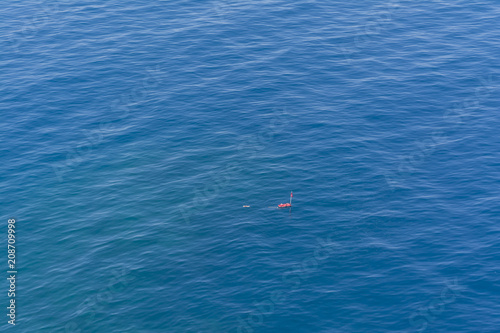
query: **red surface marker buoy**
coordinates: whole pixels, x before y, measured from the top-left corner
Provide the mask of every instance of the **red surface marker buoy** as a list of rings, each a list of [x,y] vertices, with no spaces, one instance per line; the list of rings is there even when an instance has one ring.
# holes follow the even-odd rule
[[[292,207],[291,202],[292,204],[293,192],[291,192],[290,197],[290,201],[289,203],[281,204],[278,205],[278,208],[288,208]]]
[[[274,206],[268,207],[266,208],[272,208],[274,209],[279,208],[277,209],[284,208],[290,208],[290,214],[291,212],[292,204],[293,192],[291,192],[290,197],[290,202],[288,203],[282,203],[277,206],[278,207]],[[250,208],[250,205],[243,205],[244,208]]]

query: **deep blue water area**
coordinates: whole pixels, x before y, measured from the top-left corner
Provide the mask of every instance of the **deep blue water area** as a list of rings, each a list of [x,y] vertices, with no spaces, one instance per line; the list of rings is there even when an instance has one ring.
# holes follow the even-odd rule
[[[0,248],[7,249],[7,219],[16,218],[17,322],[13,328],[2,311],[1,331],[67,333],[88,332],[119,333],[210,332],[252,333],[449,332],[500,332],[500,247],[499,243],[500,155],[500,65],[500,3],[492,0],[276,1],[203,0],[15,1],[6,2],[0,11],[0,102],[2,233]],[[8,281],[2,279],[2,306],[8,306]],[[277,204],[287,202],[293,189],[293,209],[275,209]]]

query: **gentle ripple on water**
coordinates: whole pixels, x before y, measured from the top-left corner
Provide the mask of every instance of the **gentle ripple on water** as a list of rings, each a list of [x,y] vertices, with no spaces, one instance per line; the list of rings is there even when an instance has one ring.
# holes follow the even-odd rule
[[[499,6],[493,1],[389,1],[347,2],[305,1],[147,1],[70,2],[12,1],[2,9],[0,63],[4,85],[0,86],[2,155],[0,178],[4,218],[18,218],[18,330],[24,332],[443,332],[497,332],[500,325],[498,294],[499,253],[496,200],[499,196],[498,88]],[[294,190],[294,207],[291,213],[268,208],[286,200],[290,190]]]

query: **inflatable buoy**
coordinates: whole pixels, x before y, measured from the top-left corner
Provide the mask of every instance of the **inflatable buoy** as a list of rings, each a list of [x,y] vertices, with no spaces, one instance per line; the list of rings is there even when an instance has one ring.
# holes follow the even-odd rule
[[[288,208],[292,207],[291,202],[292,204],[293,192],[291,192],[290,197],[290,201],[289,203],[281,204],[278,205],[278,208]]]

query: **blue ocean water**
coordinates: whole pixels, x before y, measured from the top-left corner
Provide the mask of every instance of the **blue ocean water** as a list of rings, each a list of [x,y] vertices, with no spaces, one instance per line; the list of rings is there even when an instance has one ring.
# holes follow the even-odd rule
[[[2,312],[1,331],[32,332],[121,332],[125,333],[188,332],[498,332],[500,328],[500,229],[498,225],[500,189],[499,87],[500,8],[494,0],[351,1],[211,0],[15,1],[6,2],[1,10],[1,148],[2,248],[6,248],[7,218],[17,218],[17,325],[11,328]],[[293,189],[293,210],[271,208],[287,200]],[[2,305],[8,306],[6,279],[2,279]]]

